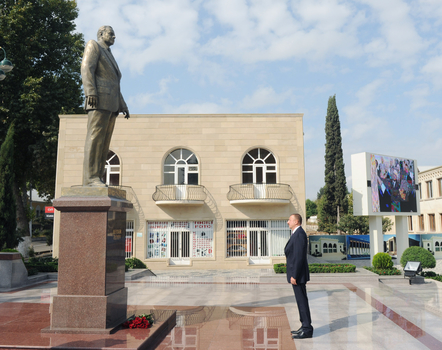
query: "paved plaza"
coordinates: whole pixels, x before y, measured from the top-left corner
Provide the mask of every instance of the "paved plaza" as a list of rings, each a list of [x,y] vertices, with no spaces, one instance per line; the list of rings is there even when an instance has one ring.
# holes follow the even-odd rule
[[[430,280],[423,284],[410,285],[401,275],[381,278],[361,268],[354,274],[312,274],[312,280],[307,286],[314,329],[313,338],[293,341],[290,336],[290,329],[298,329],[300,325],[298,313],[292,289],[286,282],[286,275],[276,275],[271,269],[225,270],[190,270],[156,271],[157,276],[144,277],[126,282],[129,292],[128,305],[139,310],[143,308],[147,310],[166,308],[177,309],[177,325],[157,348],[162,349],[322,349],[442,349],[442,307],[442,283]],[[49,305],[52,297],[57,291],[57,281],[47,281],[28,288],[0,294],[0,348],[47,349],[56,346],[63,348],[88,348],[131,349],[131,339],[143,336],[145,330],[117,331],[118,341],[105,340],[107,336],[85,336],[83,343],[59,343],[46,334],[40,334],[39,329],[49,326]],[[35,319],[28,329],[23,329],[23,321],[26,317]]]

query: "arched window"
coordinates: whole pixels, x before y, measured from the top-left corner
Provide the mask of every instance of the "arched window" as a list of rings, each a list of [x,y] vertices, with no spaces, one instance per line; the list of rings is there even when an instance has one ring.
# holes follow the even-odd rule
[[[335,252],[336,254],[337,250],[337,245],[335,244],[333,244],[333,252]]]
[[[440,251],[440,246],[439,242],[435,242],[435,251]]]
[[[198,160],[194,153],[186,149],[182,149],[177,149],[170,153],[166,158],[164,162],[164,185],[199,185],[199,167]]]
[[[323,253],[328,253],[327,243],[324,243],[323,246]]]
[[[276,160],[273,154],[269,151],[265,149],[261,148],[257,148],[248,152],[244,157],[242,163],[242,183],[248,183],[261,184],[265,183],[270,184],[276,184]]]
[[[102,179],[108,186],[119,186],[120,184],[120,171],[121,169],[120,162],[119,158],[113,151],[109,150],[108,155],[106,162],[105,168],[105,172]]]

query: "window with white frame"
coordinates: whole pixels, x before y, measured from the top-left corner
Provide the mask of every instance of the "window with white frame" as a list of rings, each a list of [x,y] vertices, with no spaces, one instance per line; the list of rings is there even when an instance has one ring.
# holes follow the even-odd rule
[[[163,171],[164,169],[163,185],[199,185],[199,167],[198,160],[195,154],[189,150],[181,148],[173,151],[165,158]]]
[[[102,179],[107,185],[112,186],[119,186],[120,184],[120,173],[121,169],[120,162],[119,158],[113,151],[109,150],[106,162],[105,168],[105,172]]]
[[[432,181],[428,181],[426,182],[427,188],[427,198],[433,198],[433,194]]]
[[[213,249],[214,229],[213,220],[208,221],[148,221],[148,228],[147,253],[147,258],[209,258],[213,257]]]
[[[276,184],[277,177],[276,160],[275,156],[269,151],[263,148],[255,148],[248,152],[244,157],[242,161],[242,183],[266,184]]]
[[[284,248],[290,236],[291,232],[285,220],[228,220],[226,225],[227,227],[227,248],[226,255],[228,258],[239,257],[256,257],[279,256],[284,256]]]

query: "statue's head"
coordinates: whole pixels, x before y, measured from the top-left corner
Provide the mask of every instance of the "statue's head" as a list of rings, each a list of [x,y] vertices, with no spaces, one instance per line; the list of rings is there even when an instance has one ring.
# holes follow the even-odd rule
[[[115,41],[115,34],[113,28],[110,26],[104,25],[106,26],[101,26],[98,30],[97,35],[97,39],[98,41],[102,41],[105,43],[109,46],[113,45]]]

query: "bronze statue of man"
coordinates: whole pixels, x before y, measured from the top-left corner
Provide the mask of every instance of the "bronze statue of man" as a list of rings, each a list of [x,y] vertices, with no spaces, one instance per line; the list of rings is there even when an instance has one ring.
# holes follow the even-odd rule
[[[101,26],[97,34],[97,41],[91,40],[86,44],[81,66],[81,72],[85,98],[85,109],[88,113],[88,120],[84,154],[83,177],[83,186],[106,187],[107,185],[101,179],[104,173],[110,143],[117,116],[120,112],[124,114],[126,119],[130,117],[128,109],[120,90],[121,73],[109,47],[115,43],[115,33],[111,26]]]

